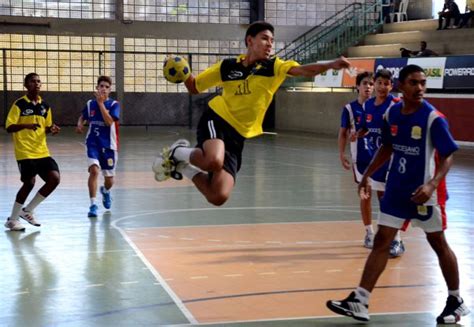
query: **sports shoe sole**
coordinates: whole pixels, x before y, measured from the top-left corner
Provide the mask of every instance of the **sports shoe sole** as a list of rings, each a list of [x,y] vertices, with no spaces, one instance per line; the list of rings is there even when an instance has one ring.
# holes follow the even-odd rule
[[[332,303],[332,301],[327,301],[326,306],[332,311],[338,314],[345,316],[351,317],[357,320],[362,321],[368,321],[371,319],[367,316],[368,317],[363,316],[359,316],[357,315],[353,312],[345,309]]]

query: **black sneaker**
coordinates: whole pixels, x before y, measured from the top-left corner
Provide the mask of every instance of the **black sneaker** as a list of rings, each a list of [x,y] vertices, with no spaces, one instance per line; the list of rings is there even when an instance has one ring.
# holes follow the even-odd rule
[[[456,296],[449,295],[447,299],[445,308],[442,312],[437,318],[436,320],[438,324],[456,324],[460,320],[461,316],[466,316],[471,312],[464,303],[464,302],[461,298],[460,302]]]
[[[349,296],[345,299],[340,301],[329,300],[326,304],[329,309],[334,312],[338,314],[347,316],[352,317],[357,320],[364,321],[369,321],[370,319],[368,312],[368,306],[361,303],[355,296],[355,292],[351,292]]]

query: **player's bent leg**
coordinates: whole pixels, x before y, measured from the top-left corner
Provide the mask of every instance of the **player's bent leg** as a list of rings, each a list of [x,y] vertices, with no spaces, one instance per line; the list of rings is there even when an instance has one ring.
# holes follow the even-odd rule
[[[219,206],[223,205],[229,198],[231,193],[234,186],[234,179],[232,175],[223,169],[213,173],[211,179],[207,173],[200,173],[194,176],[192,180],[200,192],[204,195],[208,202],[214,205]]]
[[[196,149],[191,155],[190,159],[190,163],[201,169],[205,171],[212,172],[216,172],[221,170],[223,166],[225,157],[225,146],[224,142],[220,139],[209,139],[204,142],[202,149]]]

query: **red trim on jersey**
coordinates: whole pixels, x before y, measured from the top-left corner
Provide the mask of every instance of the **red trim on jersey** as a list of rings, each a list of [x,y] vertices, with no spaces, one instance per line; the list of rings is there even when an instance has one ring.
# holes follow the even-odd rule
[[[114,126],[115,124],[116,137],[117,151],[119,150],[120,146],[119,138],[120,140],[119,133],[119,121],[115,121],[115,122]]]
[[[401,101],[401,98],[399,97],[394,97],[392,100],[392,102],[397,103]]]
[[[410,223],[410,220],[408,219],[406,220],[405,220],[401,228],[399,229],[404,232],[407,230],[407,229]]]
[[[442,222],[442,229],[443,231],[447,229],[447,217],[445,207],[446,207],[445,204],[441,204],[443,205],[440,205],[441,214]]]
[[[436,190],[437,194],[438,204],[443,205],[447,204],[446,203],[447,197],[446,178],[443,178],[440,182]],[[435,175],[437,174],[439,166],[439,156],[438,151],[435,151]]]

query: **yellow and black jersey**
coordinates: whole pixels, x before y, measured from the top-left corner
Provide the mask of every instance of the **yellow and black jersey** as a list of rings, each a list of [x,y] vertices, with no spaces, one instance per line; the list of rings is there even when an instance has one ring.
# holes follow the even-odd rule
[[[275,93],[288,75],[290,68],[300,65],[296,62],[291,60],[285,61],[277,57],[258,63],[250,67],[245,67],[242,62],[246,55],[241,55],[236,58],[225,59],[210,67],[196,77],[196,88],[200,92],[215,86],[223,88],[222,95],[217,96],[210,100],[209,105],[213,110],[233,127],[243,136],[247,138],[253,137],[262,133],[262,125],[266,110],[270,104]]]
[[[52,127],[52,116],[50,106],[40,98],[36,104],[29,100],[27,96],[25,95],[14,102],[8,114],[6,122],[6,129],[11,125],[24,124],[38,124],[39,126],[36,130],[28,129],[23,129],[17,132],[12,133],[15,151],[16,160],[31,159],[37,159],[51,156],[50,155],[46,141],[46,128]]]

